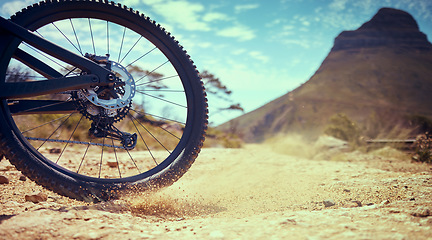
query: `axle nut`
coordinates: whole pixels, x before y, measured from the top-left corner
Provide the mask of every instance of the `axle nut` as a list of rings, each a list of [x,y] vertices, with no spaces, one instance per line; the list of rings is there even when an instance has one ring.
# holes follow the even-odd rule
[[[108,77],[109,82],[110,81],[114,81],[115,80],[115,76],[113,74],[109,74]]]

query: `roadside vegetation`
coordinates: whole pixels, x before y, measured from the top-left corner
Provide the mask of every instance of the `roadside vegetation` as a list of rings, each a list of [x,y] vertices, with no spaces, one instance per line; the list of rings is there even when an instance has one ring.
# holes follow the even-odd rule
[[[432,133],[432,121],[426,117],[418,115],[408,116],[410,125],[396,124],[391,128],[380,128],[380,126],[371,127],[371,125],[366,125],[362,127],[344,114],[340,113],[331,117],[328,124],[324,130],[325,134],[347,142],[351,150],[369,151],[387,147],[398,149],[407,148],[413,150],[410,151],[413,160],[421,162],[432,163]],[[376,146],[368,146],[366,142],[369,139],[381,139],[388,140],[390,142]],[[401,143],[393,143],[389,140],[404,140],[407,139],[415,139],[414,145],[407,147]]]

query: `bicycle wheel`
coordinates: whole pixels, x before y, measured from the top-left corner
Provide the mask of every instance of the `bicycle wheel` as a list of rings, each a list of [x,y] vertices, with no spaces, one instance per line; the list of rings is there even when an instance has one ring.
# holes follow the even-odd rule
[[[138,12],[113,2],[88,0],[46,1],[28,7],[11,17],[11,21],[68,50],[84,57],[113,72],[120,82],[110,87],[94,86],[90,88],[64,90],[35,97],[2,99],[0,115],[1,126],[0,137],[1,149],[10,162],[31,179],[46,188],[65,196],[86,201],[100,201],[117,197],[120,192],[135,189],[146,190],[170,185],[184,174],[195,160],[202,146],[207,125],[207,101],[204,89],[195,66],[188,55],[173,37],[153,21]],[[15,82],[31,82],[47,80],[60,73],[61,77],[82,76],[86,74],[86,70],[52,56],[11,35],[3,36],[0,60],[0,83]],[[40,70],[36,64],[29,64],[33,59],[37,59],[56,71],[52,74]]]

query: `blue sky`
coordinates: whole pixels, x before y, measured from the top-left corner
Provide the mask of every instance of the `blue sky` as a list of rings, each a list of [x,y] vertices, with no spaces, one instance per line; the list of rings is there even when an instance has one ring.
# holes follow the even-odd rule
[[[207,70],[219,77],[233,92],[232,97],[234,102],[238,102],[245,108],[246,112],[251,111],[298,87],[312,76],[331,49],[335,37],[344,30],[354,30],[370,19],[381,7],[391,7],[409,12],[417,21],[421,31],[425,33],[430,41],[432,36],[432,1],[428,0],[268,0],[224,0],[216,1],[194,0],[124,0],[118,2],[138,10],[159,23],[175,36],[189,53],[200,71]],[[240,113],[222,113],[215,110],[222,104],[219,100],[210,98],[210,122],[215,126],[239,115]],[[16,1],[3,1],[0,6],[0,14],[4,17],[8,17],[25,6],[38,2],[33,0],[18,0]]]

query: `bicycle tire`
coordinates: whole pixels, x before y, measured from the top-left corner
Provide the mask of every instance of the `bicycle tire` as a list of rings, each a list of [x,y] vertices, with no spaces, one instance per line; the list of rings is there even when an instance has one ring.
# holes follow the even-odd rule
[[[46,0],[26,8],[12,16],[10,20],[34,32],[39,29],[55,22],[68,19],[83,18],[102,20],[109,24],[116,24],[131,32],[138,33],[154,45],[168,60],[177,73],[183,87],[187,106],[186,115],[182,133],[176,146],[170,149],[168,156],[161,162],[156,162],[156,166],[134,175],[123,177],[103,178],[99,169],[99,177],[85,175],[67,168],[48,158],[47,154],[29,142],[36,139],[25,135],[15,116],[11,113],[10,104],[10,99],[2,99],[0,113],[0,143],[1,151],[10,162],[27,177],[46,188],[61,195],[80,200],[90,202],[104,201],[116,198],[123,192],[136,189],[143,190],[150,190],[168,186],[175,182],[191,167],[202,147],[208,122],[207,100],[204,87],[197,70],[190,57],[180,44],[163,28],[147,17],[134,10],[122,5],[107,1],[85,0],[74,0],[54,1]],[[8,67],[12,58],[21,41],[14,37],[8,36],[5,44],[0,50],[0,72],[1,82],[5,82]],[[143,124],[128,111],[128,115],[115,121],[123,122],[128,116],[133,124]],[[103,137],[101,165],[105,148],[109,148]],[[70,141],[72,146],[79,141]],[[114,151],[117,159],[116,148]],[[79,121],[75,129],[80,125]]]

